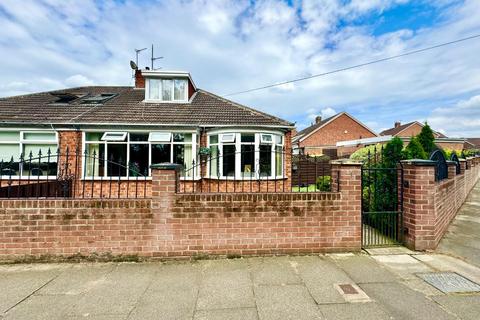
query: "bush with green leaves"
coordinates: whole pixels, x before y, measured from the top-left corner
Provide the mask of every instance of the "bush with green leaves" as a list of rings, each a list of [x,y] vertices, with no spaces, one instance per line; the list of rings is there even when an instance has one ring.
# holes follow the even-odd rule
[[[433,131],[428,124],[426,122],[421,131],[417,136],[417,137],[425,152],[429,155],[435,150],[438,149],[434,142],[435,138],[433,132]]]
[[[360,161],[364,162],[368,160],[368,155],[370,154],[371,158],[375,156],[375,154],[379,154],[381,149],[381,144],[375,144],[377,145],[372,145],[364,147],[360,149],[359,149],[352,154],[350,155],[350,159],[353,160]]]
[[[382,167],[389,168],[396,168],[399,162],[404,159],[403,148],[403,141],[399,137],[395,137],[387,143],[383,149],[382,156]]]
[[[421,144],[419,141],[418,137],[413,137],[407,146],[403,151],[404,155],[404,159],[427,159],[428,157],[427,153],[426,153]]]
[[[316,180],[316,187],[318,191],[331,191],[331,176],[318,176]]]

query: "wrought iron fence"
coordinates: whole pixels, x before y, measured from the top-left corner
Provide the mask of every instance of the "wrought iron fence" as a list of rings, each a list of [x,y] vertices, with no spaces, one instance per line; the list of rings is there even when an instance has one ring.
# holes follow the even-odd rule
[[[451,161],[455,162],[456,173],[457,175],[461,173],[461,168],[459,159],[456,153],[454,151],[451,155]]]
[[[6,161],[0,159],[0,198],[119,198],[147,198],[147,180],[148,172],[140,173],[134,163],[125,163],[120,159],[116,160],[98,156],[94,150],[90,155],[86,150],[83,154],[78,149],[71,153],[68,148],[62,153],[58,149],[53,151],[49,149],[44,155],[41,150],[35,155],[31,152],[26,156],[22,154],[18,159],[11,158]]]
[[[200,161],[192,160],[191,165],[185,166],[181,172],[181,181],[179,189],[179,193],[226,193],[249,192],[321,192],[331,191],[331,169],[328,158],[313,157],[293,155],[291,150],[277,148],[270,150],[256,150],[252,147],[244,150],[223,154],[218,150],[206,155],[200,155]]]

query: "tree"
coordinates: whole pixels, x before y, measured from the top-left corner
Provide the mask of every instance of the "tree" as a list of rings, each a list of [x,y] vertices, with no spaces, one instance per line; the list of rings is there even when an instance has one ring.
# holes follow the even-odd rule
[[[418,135],[417,137],[413,137],[407,146],[404,151],[405,158],[408,159],[427,159],[427,154],[423,148],[422,145],[419,140]]]
[[[436,148],[436,146],[434,142],[435,138],[432,130],[428,124],[429,123],[425,123],[420,133],[417,137],[419,142],[422,146],[428,157]]]
[[[394,137],[393,139],[388,142],[383,150],[382,159],[383,166],[387,168],[396,168],[399,162],[399,161],[403,159],[403,152],[402,154],[403,146],[403,141],[398,137]]]

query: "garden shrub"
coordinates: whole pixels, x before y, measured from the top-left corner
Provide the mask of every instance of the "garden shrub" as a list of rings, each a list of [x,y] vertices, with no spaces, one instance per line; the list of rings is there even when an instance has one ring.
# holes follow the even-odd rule
[[[382,159],[382,166],[386,168],[396,168],[399,161],[403,159],[403,141],[399,137],[395,137],[388,142],[385,146],[383,150]]]
[[[316,180],[316,187],[318,191],[331,191],[331,176],[318,176]]]
[[[364,147],[360,149],[359,149],[352,154],[350,155],[350,159],[353,160],[360,161],[364,162],[368,160],[369,153],[372,158],[376,153],[379,154],[381,149],[381,144],[376,144],[378,145],[372,145]]]
[[[421,144],[419,141],[418,137],[413,137],[407,146],[404,151],[404,159],[427,159],[428,157],[427,153],[426,153]]]
[[[434,142],[435,138],[432,130],[428,124],[429,123],[425,123],[420,133],[417,137],[425,152],[429,155],[435,150],[438,149]]]

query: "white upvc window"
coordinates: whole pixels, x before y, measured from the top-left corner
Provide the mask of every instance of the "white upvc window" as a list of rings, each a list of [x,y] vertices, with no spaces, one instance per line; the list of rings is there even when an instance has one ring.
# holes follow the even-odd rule
[[[24,178],[25,177],[52,178],[57,176],[57,172],[58,162],[57,158],[58,142],[58,136],[55,131],[47,130],[2,130],[0,133],[0,175],[4,177]]]
[[[105,132],[102,137],[101,140],[104,141],[125,141],[127,134],[126,132]]]
[[[208,135],[208,146],[210,149],[210,158],[208,162],[206,177],[226,179],[272,179],[284,177],[284,154],[283,143],[284,141],[282,133],[262,133],[247,131],[240,132],[213,132]]]
[[[147,78],[146,81],[145,100],[148,102],[188,102],[188,79],[184,78],[171,78],[167,79],[153,78]]]
[[[87,179],[95,178],[118,177],[147,176],[151,175],[150,165],[163,162],[183,164],[182,177],[192,178],[193,171],[192,166],[196,159],[198,139],[196,131],[168,132],[163,131],[143,132],[139,131],[121,132],[110,132],[88,131],[83,133],[85,159],[84,164],[83,177]]]

